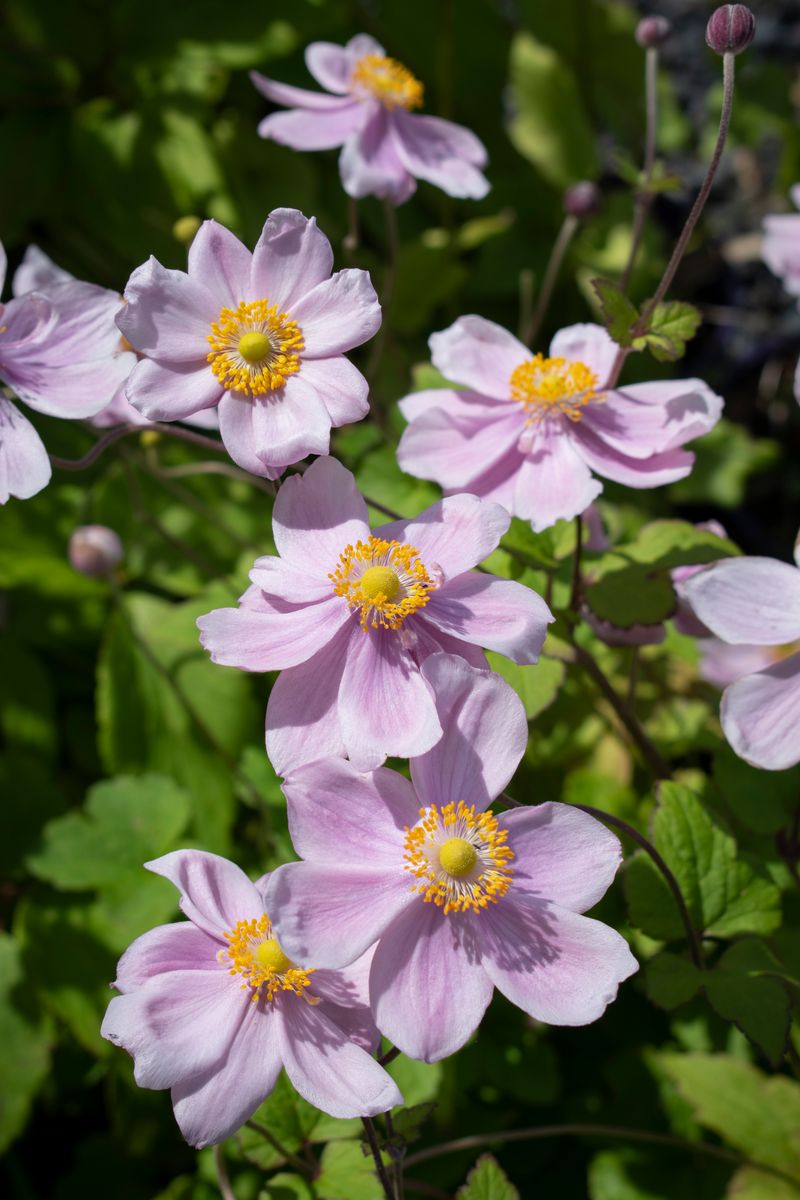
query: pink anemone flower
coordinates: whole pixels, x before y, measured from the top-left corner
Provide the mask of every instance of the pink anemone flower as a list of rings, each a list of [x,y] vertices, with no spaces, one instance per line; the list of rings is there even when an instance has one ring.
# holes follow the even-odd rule
[[[133,942],[119,962],[114,986],[121,994],[110,1001],[102,1026],[101,1034],[133,1055],[135,1080],[144,1089],[170,1089],[175,1117],[186,1141],[198,1148],[224,1140],[244,1124],[273,1089],[282,1066],[297,1091],[312,1104],[336,1117],[372,1116],[403,1102],[394,1082],[370,1054],[379,1040],[365,1000],[369,957],[346,971],[301,967],[287,957],[276,938],[263,904],[267,875],[254,885],[236,865],[219,856],[194,850],[180,850],[145,865],[171,881],[181,892],[180,906],[189,920],[152,929]]]
[[[368,383],[343,354],[372,337],[380,325],[380,307],[367,272],[350,268],[332,274],[333,256],[330,243],[314,222],[292,208],[272,211],[252,254],[229,230],[211,220],[202,224],[188,252],[188,272],[165,269],[154,257],[134,271],[125,290],[126,305],[117,318],[119,329],[143,359],[135,367],[125,388],[129,402],[151,420],[182,421],[216,407],[223,441],[234,462],[254,474],[276,479],[286,467],[311,454],[327,454],[331,427],[362,419],[368,411]]]
[[[398,520],[371,531],[366,504],[351,473],[333,458],[320,458],[302,475],[284,482],[273,507],[273,536],[279,555],[257,559],[239,608],[218,609],[198,619],[202,642],[216,663],[253,671],[282,671],[271,692],[266,717],[267,754],[280,774],[316,758],[346,754],[361,770],[377,766],[389,755],[407,757],[429,749],[443,733],[431,688],[419,668],[430,654],[445,650],[485,666],[484,647],[522,663],[536,662],[552,615],[541,597],[521,584],[470,570],[493,551],[510,523],[505,510],[471,496],[453,496],[435,504],[414,519]]]
[[[467,491],[501,504],[513,515],[530,521],[535,532],[582,513],[603,490],[595,474],[635,488],[649,488],[672,482],[689,474],[695,457],[681,448],[686,442],[708,432],[720,418],[723,402],[701,380],[663,381],[606,390],[604,386],[618,349],[604,328],[586,323],[561,330],[554,338],[547,357],[532,353],[518,339],[494,323],[477,316],[466,316],[430,338],[433,365],[458,387],[420,391],[404,398],[399,405],[409,423],[398,448],[398,460],[406,473],[438,482],[446,491]]]
[[[371,1009],[380,1031],[410,1057],[434,1062],[458,1050],[477,1028],[496,988],[533,1018],[555,1025],[583,1025],[598,1019],[637,964],[619,932],[581,914],[598,902],[613,880],[621,857],[618,840],[593,818],[570,806],[551,802],[494,816],[486,808],[505,786],[523,755],[527,738],[525,714],[517,695],[497,676],[449,655],[434,655],[423,664],[422,672],[434,688],[444,734],[432,750],[410,762],[411,781],[385,767],[363,775],[345,760],[327,759],[297,769],[284,782],[292,840],[303,861],[282,866],[271,877],[266,896],[276,913],[276,928],[284,946],[332,966],[355,961],[374,944],[369,983]]]
[[[257,128],[260,135],[297,150],[317,150],[343,147],[339,162],[342,184],[348,195],[359,198],[372,194],[400,205],[416,191],[416,179],[426,180],[454,197],[482,199],[490,187],[481,169],[488,163],[485,147],[471,131],[445,119],[412,113],[423,103],[423,86],[402,64],[386,56],[383,47],[368,35],[357,35],[344,46],[321,42],[308,45],[305,54],[307,68],[328,94],[292,87],[251,72],[251,80],[259,91],[276,104],[289,107],[290,111],[267,116]]]
[[[13,299],[0,306],[0,378],[23,403],[43,414],[64,419],[89,418],[106,406],[133,366],[133,356],[122,351],[114,317],[122,299],[110,290],[76,280],[64,272],[36,274],[28,254],[13,279]],[[42,440],[32,424],[6,396],[0,394],[0,503],[5,503],[12,495],[24,500],[43,490],[51,477],[50,461]],[[0,293],[5,281],[7,258],[0,244]]]
[[[793,296],[800,298],[800,212],[786,214],[772,214],[766,217],[763,224],[764,234],[762,246],[762,258],[771,271],[780,278],[786,291]],[[800,184],[795,184],[791,190],[790,195],[796,208],[800,208]]]
[[[723,693],[720,715],[725,736],[736,753],[752,765],[770,770],[787,769],[800,761],[800,655],[797,645],[800,634],[800,569],[789,564],[761,557],[722,559],[683,582],[683,591],[694,613],[717,638],[736,647],[747,647],[750,657],[755,647],[772,648],[773,664],[737,679]]]

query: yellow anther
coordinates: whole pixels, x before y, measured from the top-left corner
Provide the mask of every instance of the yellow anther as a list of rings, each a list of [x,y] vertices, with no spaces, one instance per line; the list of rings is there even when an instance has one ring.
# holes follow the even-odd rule
[[[442,868],[450,875],[457,878],[467,875],[473,870],[478,860],[478,854],[475,846],[465,839],[458,837],[450,837],[439,847],[439,861]]]
[[[218,953],[218,961],[229,964],[229,975],[241,975],[244,980],[241,987],[251,989],[251,1000],[256,1001],[263,999],[272,1002],[279,991],[289,991],[306,999],[313,1004],[319,1002],[304,990],[310,986],[310,976],[314,970],[298,968],[285,954],[276,938],[271,935],[271,925],[267,916],[263,915],[260,919],[240,920],[231,931],[225,934],[229,948]]]
[[[362,629],[378,627],[398,630],[406,618],[426,605],[436,583],[419,559],[417,550],[408,544],[371,537],[366,541],[345,547],[333,572],[329,574],[335,594],[344,597],[353,609],[360,608]]]
[[[250,396],[262,395],[283,387],[287,379],[301,368],[300,354],[305,348],[302,333],[296,322],[266,299],[241,304],[235,309],[223,308],[217,321],[213,323],[207,339],[212,348],[207,357],[213,373],[224,388]]]
[[[257,945],[254,956],[259,965],[266,971],[271,971],[279,975],[284,974],[295,965],[283,951],[277,939],[273,937]]]
[[[406,67],[392,58],[376,54],[370,54],[361,58],[356,64],[351,77],[351,86],[365,88],[385,107],[389,109],[402,108],[407,110],[422,106],[424,87]]]
[[[560,357],[546,358],[538,353],[535,357],[519,365],[513,372],[510,379],[511,398],[524,406],[530,422],[535,422],[548,415],[559,413],[574,422],[581,421],[582,409],[592,402],[600,402],[605,398],[597,392],[598,376],[584,363]]]
[[[270,353],[272,346],[270,339],[263,333],[256,331],[251,331],[243,335],[238,341],[238,352],[250,363],[260,362]]]
[[[380,566],[374,566],[367,569],[363,574],[360,582],[362,590],[368,598],[373,600],[381,594],[388,601],[395,600],[401,586],[399,577],[392,568]]]

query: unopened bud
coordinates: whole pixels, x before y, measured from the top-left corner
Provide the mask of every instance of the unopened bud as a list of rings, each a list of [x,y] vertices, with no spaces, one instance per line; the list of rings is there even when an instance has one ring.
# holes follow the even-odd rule
[[[639,46],[645,49],[651,49],[659,47],[667,41],[672,32],[672,24],[668,19],[658,16],[652,16],[641,19],[635,32],[635,38]]]
[[[590,181],[581,181],[568,188],[565,193],[563,202],[564,210],[568,215],[581,219],[586,219],[595,215],[601,207],[601,194],[597,185]]]
[[[706,31],[706,41],[709,48],[721,55],[729,53],[738,54],[745,50],[752,42],[755,34],[756,24],[754,14],[747,6],[739,4],[726,4],[716,9],[709,20]]]
[[[95,578],[103,578],[111,575],[123,558],[123,547],[119,536],[110,528],[100,525],[89,525],[76,528],[70,539],[68,552],[70,563],[75,570],[84,575]]]

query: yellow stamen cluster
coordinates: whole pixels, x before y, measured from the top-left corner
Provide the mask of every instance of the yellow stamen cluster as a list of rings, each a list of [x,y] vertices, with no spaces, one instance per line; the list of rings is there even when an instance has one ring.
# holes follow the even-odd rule
[[[360,541],[345,548],[334,571],[328,575],[334,586],[334,593],[345,598],[352,609],[361,609],[361,627],[366,631],[369,626],[398,630],[406,618],[425,606],[436,584],[418,557],[418,551],[409,545],[371,536],[367,542]]]
[[[218,321],[212,324],[208,340],[212,348],[206,357],[214,374],[224,388],[250,396],[261,395],[283,387],[287,378],[300,369],[300,353],[304,348],[303,336],[296,322],[266,299],[248,303],[241,302],[235,310],[226,307],[221,310]]]
[[[412,828],[406,828],[404,866],[417,880],[410,889],[422,894],[423,900],[443,908],[444,913],[470,911],[477,913],[491,903],[495,903],[509,890],[513,873],[510,863],[515,856],[507,844],[507,831],[498,827],[497,819],[489,812],[476,813],[474,806],[468,807],[460,800],[457,806],[452,803],[439,809],[435,804],[420,810],[420,821]]]
[[[240,987],[252,990],[251,1001],[256,1002],[263,997],[270,1003],[279,991],[289,991],[305,999],[312,1004],[318,1003],[318,999],[304,992],[310,985],[309,975],[313,974],[313,969],[304,970],[298,967],[287,957],[272,933],[270,919],[265,915],[258,920],[254,919],[240,921],[224,936],[229,943],[228,948],[220,951],[217,957],[221,963],[230,964],[229,972],[230,976],[243,975],[244,981]]]
[[[569,360],[563,357],[546,358],[540,353],[533,358],[523,363],[512,372],[510,383],[511,398],[524,406],[530,422],[536,422],[549,415],[561,414],[575,423],[582,419],[582,409],[594,401],[600,402],[605,398],[597,393],[598,376],[582,362]]]
[[[408,110],[422,106],[423,98],[423,86],[406,67],[392,58],[376,54],[369,54],[358,60],[351,75],[351,86],[365,87],[383,106],[389,109],[402,108]]]

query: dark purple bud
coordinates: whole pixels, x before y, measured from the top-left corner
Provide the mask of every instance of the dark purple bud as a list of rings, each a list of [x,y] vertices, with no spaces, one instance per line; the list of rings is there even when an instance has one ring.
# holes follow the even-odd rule
[[[71,537],[69,544],[69,561],[74,569],[84,575],[95,578],[103,578],[111,575],[123,558],[123,547],[119,536],[110,528],[100,525],[89,525],[76,528]]]
[[[721,55],[728,53],[738,54],[745,50],[752,42],[755,34],[756,24],[754,15],[747,6],[739,4],[726,4],[716,9],[709,20],[706,31],[706,41],[709,48]]]
[[[639,46],[645,49],[657,48],[666,42],[672,32],[672,24],[668,19],[658,16],[642,18],[637,27],[635,37]]]
[[[586,219],[595,215],[601,207],[601,194],[597,185],[590,181],[581,181],[568,188],[564,195],[563,205],[565,213],[580,219]]]

